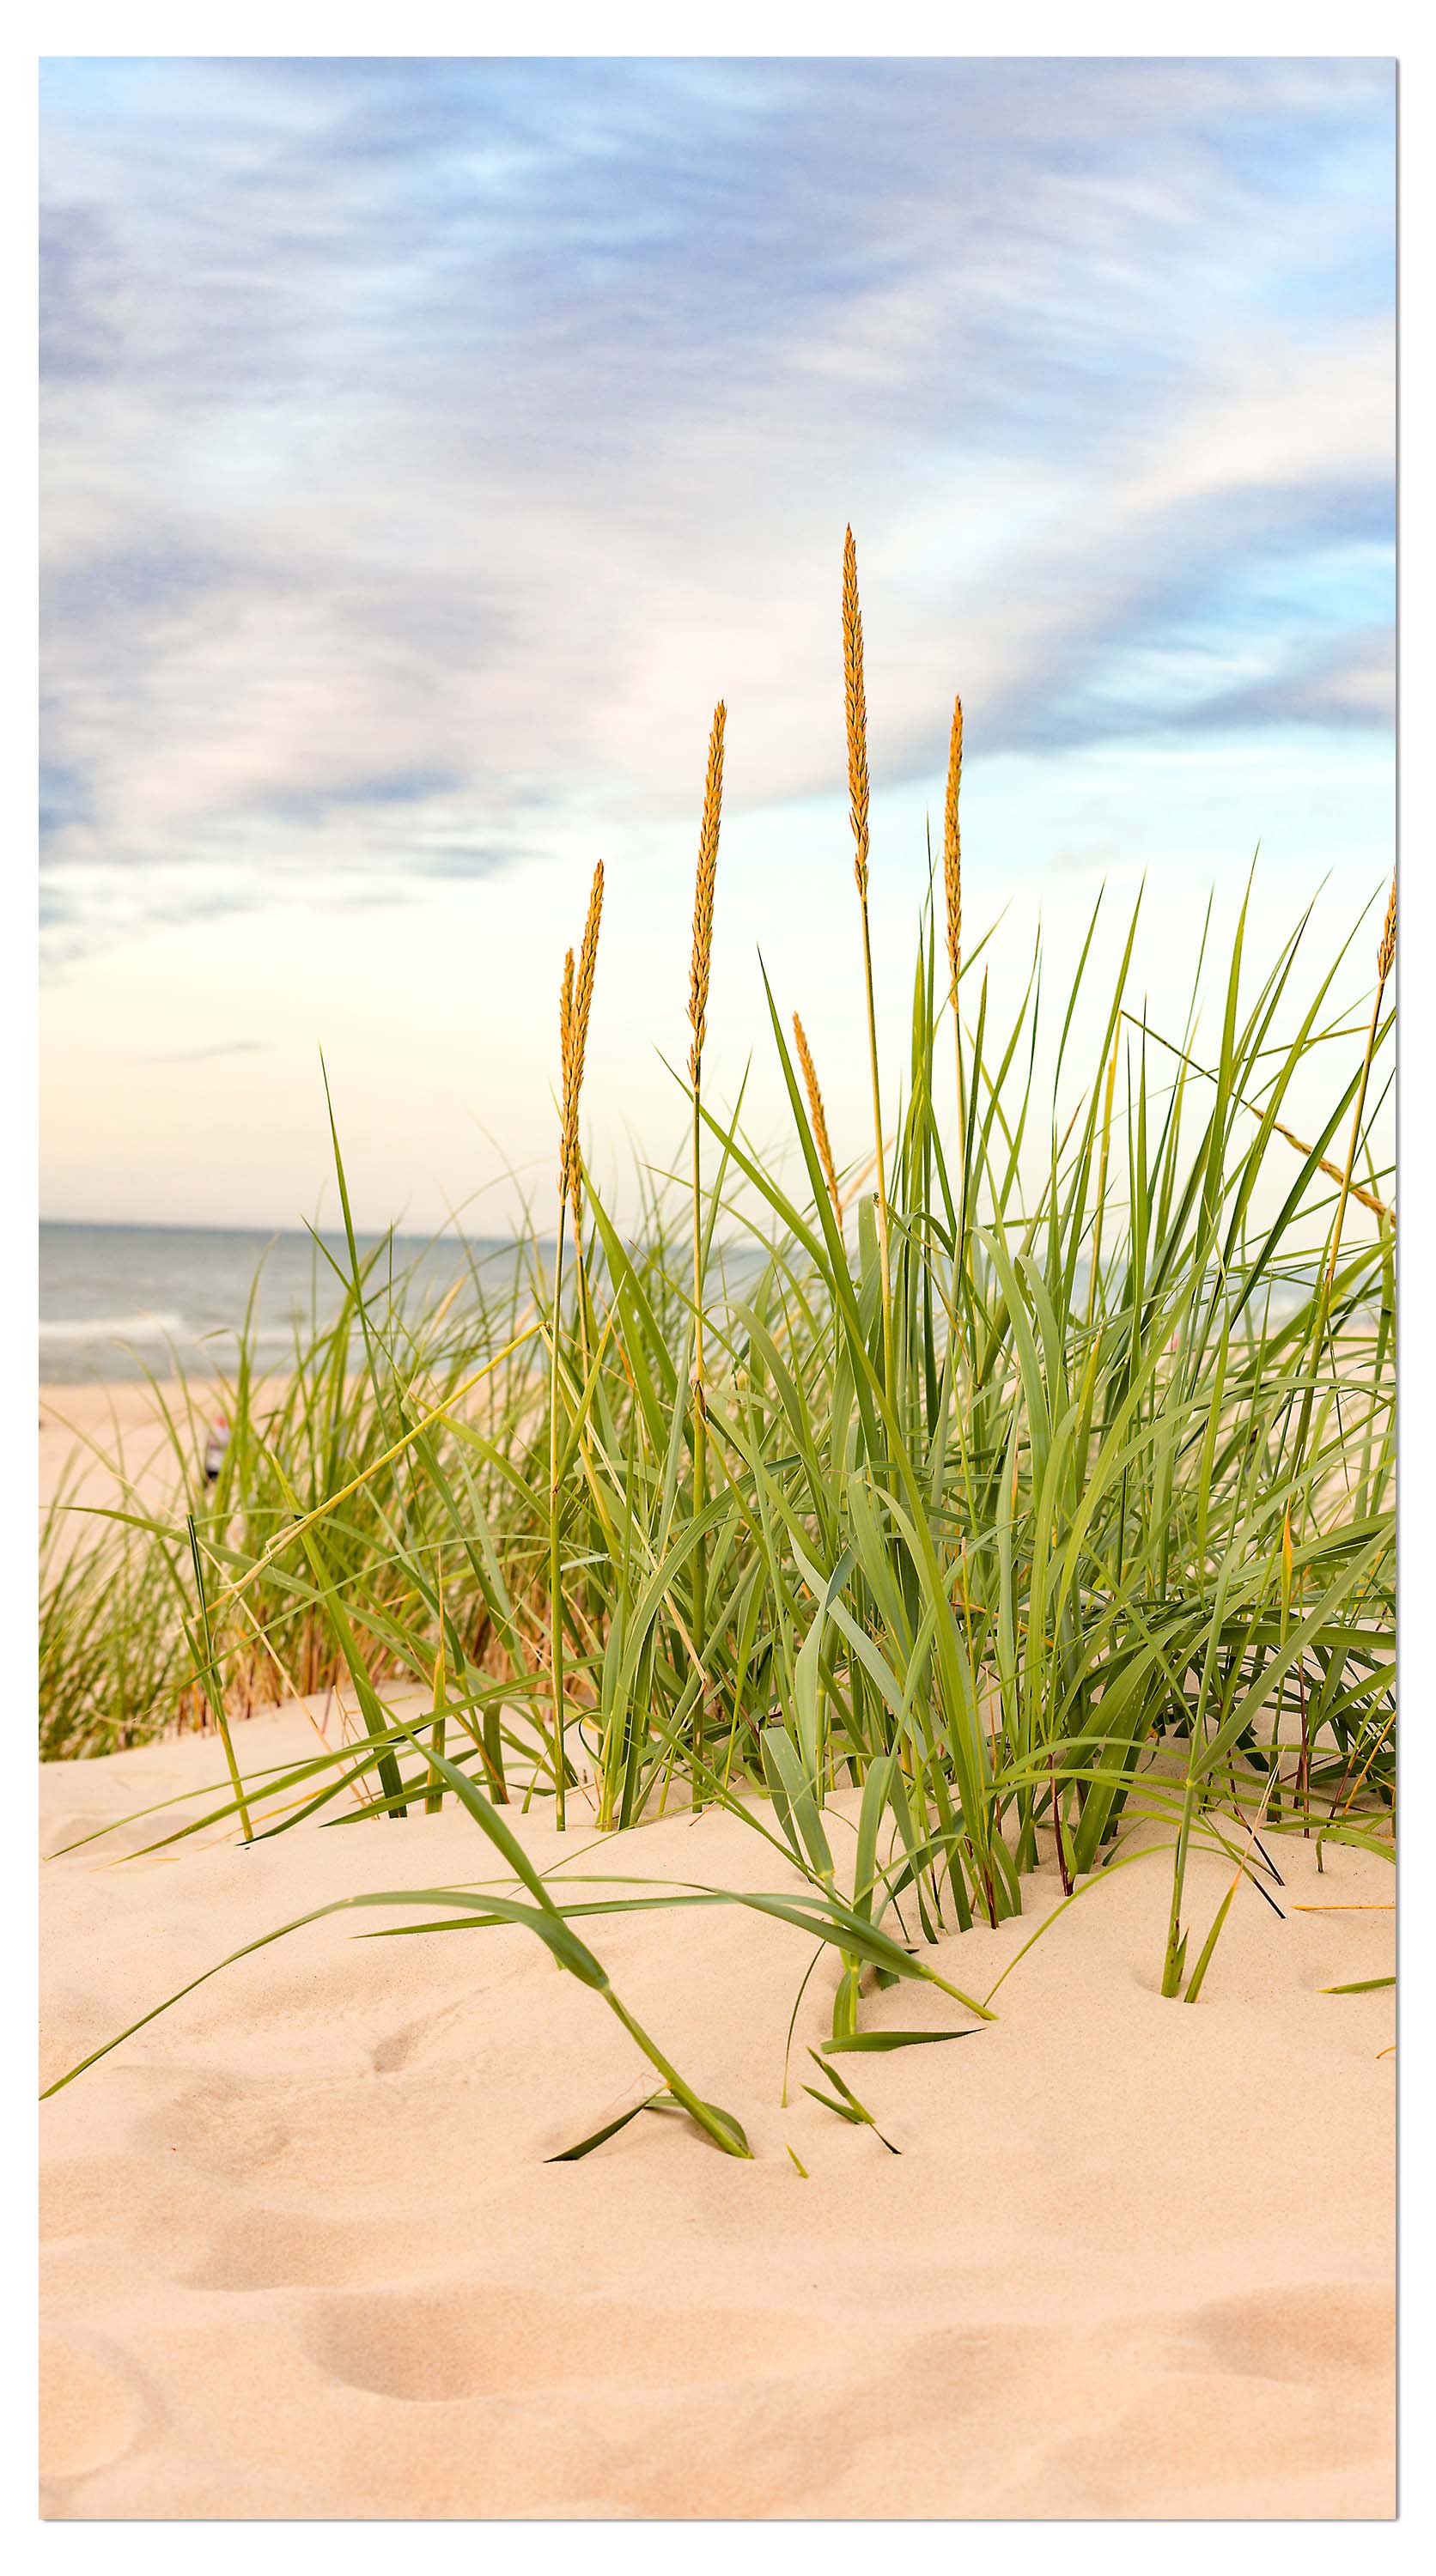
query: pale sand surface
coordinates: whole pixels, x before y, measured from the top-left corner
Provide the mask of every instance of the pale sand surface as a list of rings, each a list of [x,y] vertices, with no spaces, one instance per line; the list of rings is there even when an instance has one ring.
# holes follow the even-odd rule
[[[1390,1968],[1393,1916],[1379,1912],[1274,1915],[1244,1887],[1196,2008],[1158,1997],[1168,1863],[1154,1857],[1093,1888],[1003,1986],[1000,2023],[959,2044],[844,2061],[900,2156],[803,2096],[779,2109],[785,2029],[810,1945],[783,1925],[736,1910],[596,1920],[590,1935],[621,1996],[698,2087],[744,2120],[758,2161],[729,2161],[682,2122],[644,2116],[580,2164],[545,2164],[655,2081],[607,2009],[518,1929],[356,1941],[368,1914],[317,1924],[229,1969],[44,2107],[44,2508],[51,2517],[1386,2517],[1393,2508],[1393,2106],[1392,1995],[1326,1998],[1318,1987]],[[293,1834],[246,1850],[220,1839],[114,1868],[96,1845],[44,1868],[44,2081],[235,1946],[341,1893],[492,1878],[490,1846],[452,1806],[440,1817]],[[215,1742],[195,1737],[41,1773],[45,1846],[222,1773]],[[676,1813],[578,1865],[772,1890],[788,1872],[740,1818]],[[1307,1846],[1280,1841],[1288,1900],[1384,1904],[1393,1878],[1381,1860],[1335,1848],[1319,1881]],[[939,1956],[956,1982],[983,1993],[1059,1892],[1040,1878],[1025,1922],[952,1940]],[[865,2027],[942,2027],[962,2018],[937,1991],[906,1988],[864,2002]],[[292,1708],[240,1730],[247,1771],[313,1747],[309,1718]],[[807,1987],[798,2042],[823,2035],[834,1976],[825,1963]],[[1193,1918],[1204,1930],[1230,1873],[1207,1858],[1195,1864]],[[561,1848],[549,1822],[519,1826],[543,1863]]]
[[[211,1417],[224,1407],[223,1391],[210,1380],[195,1378],[187,1393],[177,1382],[163,1382],[157,1390],[144,1381],[41,1384],[38,1391],[38,1499],[42,1512],[63,1488],[67,1500],[102,1509],[124,1503],[127,1483],[143,1509],[158,1510],[173,1500],[180,1466],[161,1408],[162,1401],[178,1424],[191,1456],[201,1456]],[[88,1525],[76,1516],[76,1537],[81,1539]]]

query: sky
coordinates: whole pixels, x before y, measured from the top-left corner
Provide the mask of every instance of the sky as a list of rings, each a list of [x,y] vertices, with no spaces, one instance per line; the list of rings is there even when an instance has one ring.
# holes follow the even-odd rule
[[[1365,989],[1394,845],[1394,66],[1383,60],[424,59],[58,59],[42,67],[42,1213],[52,1217],[277,1226],[332,1212],[322,1047],[360,1222],[507,1229],[522,1193],[552,1215],[559,977],[601,855],[608,885],[584,1102],[591,1164],[622,1204],[637,1160],[677,1156],[693,872],[709,720],[720,695],[729,710],[707,1086],[744,1104],[759,1137],[783,1131],[761,975],[809,1027],[840,1158],[866,1135],[860,957],[846,808],[839,592],[844,525],[856,534],[867,644],[875,965],[894,1085],[954,689],[965,702],[964,910],[1015,995],[1039,926],[1054,965],[1074,955],[1100,891],[1109,943],[1145,886],[1136,973],[1153,1023],[1179,1032],[1208,897],[1229,924],[1255,861],[1253,949],[1267,955],[1311,897],[1337,937],[1372,903],[1350,989]]]

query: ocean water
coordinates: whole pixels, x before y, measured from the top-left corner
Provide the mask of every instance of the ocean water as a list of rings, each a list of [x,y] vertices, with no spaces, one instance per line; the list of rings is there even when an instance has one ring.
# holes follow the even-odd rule
[[[233,1366],[237,1332],[258,1273],[254,1346],[259,1365],[283,1368],[298,1323],[334,1313],[339,1287],[308,1233],[43,1222],[39,1229],[39,1375],[42,1382],[69,1383],[171,1375],[177,1359],[189,1374]],[[512,1241],[475,1240],[465,1250],[452,1238],[393,1237],[393,1266],[437,1297],[473,1261],[487,1289],[508,1292],[519,1253]],[[754,1245],[724,1246],[719,1258],[732,1286],[757,1270],[762,1260]],[[1273,1319],[1290,1312],[1301,1299],[1302,1283],[1288,1279],[1268,1283],[1265,1302]],[[341,1263],[348,1266],[342,1237],[326,1233],[324,1239]],[[361,1253],[385,1238],[359,1236]],[[1374,1320],[1375,1306],[1357,1310],[1363,1324]]]
[[[169,1374],[177,1357],[188,1373],[231,1366],[251,1289],[259,1274],[255,1339],[258,1362],[282,1366],[297,1321],[333,1313],[341,1293],[311,1237],[303,1233],[43,1222],[39,1229],[39,1375],[42,1381],[70,1383]],[[395,1271],[418,1267],[417,1277],[437,1295],[468,1266],[455,1241],[395,1237]],[[486,1281],[499,1285],[499,1271],[517,1257],[511,1244],[473,1243],[469,1248]],[[340,1262],[348,1261],[341,1236],[324,1237]],[[360,1236],[361,1253],[380,1238]]]

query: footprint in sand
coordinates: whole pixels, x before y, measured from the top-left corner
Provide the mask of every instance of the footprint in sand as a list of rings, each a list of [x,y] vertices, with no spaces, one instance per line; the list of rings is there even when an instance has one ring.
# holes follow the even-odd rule
[[[381,2075],[400,2071],[425,2052],[433,2039],[459,2019],[466,2006],[466,2000],[461,2003],[453,2003],[401,2025],[377,2042],[372,2050],[372,2064],[374,2072]]]
[[[287,2289],[333,2289],[338,2285],[394,2278],[407,2257],[419,2257],[431,2241],[427,2228],[406,2229],[401,2243],[392,2229],[377,2235],[373,2227],[311,2220],[291,2212],[255,2206],[225,2223],[197,2261],[177,2276],[193,2289],[251,2292]]]
[[[321,2303],[308,2321],[305,2339],[312,2360],[341,2383],[382,2397],[432,2403],[574,2383],[659,2387],[779,2375],[820,2352],[836,2333],[822,2318],[720,2309],[674,2313],[594,2299],[569,2299],[477,2282],[461,2290],[344,2295]]]
[[[1387,2293],[1358,2285],[1290,2286],[1242,2293],[1203,2304],[1184,2316],[1149,2317],[1105,2329],[1089,2359],[1086,2426],[1045,2448],[1043,2474],[1083,2512],[1189,2513],[1198,2494],[1208,2510],[1264,2512],[1272,2480],[1347,2480],[1351,2497],[1336,2508],[1342,2513],[1387,2514],[1391,2433],[1389,2374],[1393,2361],[1393,2308]]]
[[[1366,2381],[1374,2387],[1395,2368],[1395,2325],[1393,2296],[1379,2288],[1348,2285],[1314,2285],[1253,2292],[1218,2301],[1197,2312],[1184,2331],[1184,2340],[1197,2346],[1211,2365],[1238,2375],[1322,2387],[1351,2387]]]
[[[141,2416],[136,2395],[114,2368],[92,2351],[47,2339],[41,2346],[39,2402],[41,2476],[53,2480],[86,2476],[120,2458],[134,2440]]]

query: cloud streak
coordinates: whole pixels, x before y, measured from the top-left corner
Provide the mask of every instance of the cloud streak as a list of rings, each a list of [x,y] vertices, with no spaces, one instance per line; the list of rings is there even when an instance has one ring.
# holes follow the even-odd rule
[[[222,1042],[211,1045],[137,1055],[129,1060],[136,1066],[152,1067],[217,1061],[238,1055],[268,1052],[267,1041],[242,1039]]]
[[[969,702],[972,749],[1051,759],[1072,743],[1281,726],[1381,729],[1390,723],[1392,67],[1338,62],[497,62],[57,62],[45,77],[45,861],[62,938],[318,883],[357,901],[437,877],[519,867],[573,836],[691,811],[713,699],[734,709],[731,810],[811,797],[837,784],[835,583],[843,522],[858,529],[872,664],[874,764],[895,781],[936,770],[952,686]]]

